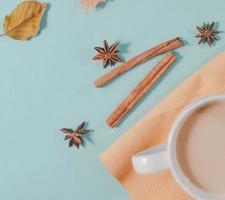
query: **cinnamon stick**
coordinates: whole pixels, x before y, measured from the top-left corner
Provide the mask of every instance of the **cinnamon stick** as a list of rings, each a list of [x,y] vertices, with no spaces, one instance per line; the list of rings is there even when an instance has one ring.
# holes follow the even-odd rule
[[[96,87],[102,87],[113,79],[117,77],[135,66],[138,64],[142,63],[149,59],[158,55],[172,50],[180,47],[184,45],[183,44],[182,40],[178,37],[176,38],[175,38],[160,44],[140,54],[124,63],[120,65],[119,66],[108,73],[101,77],[97,80],[95,82]]]
[[[176,60],[176,59],[175,55],[171,52],[169,52],[145,77],[130,93],[123,101],[119,106],[111,115],[107,120],[107,124],[112,128],[116,126],[126,115],[139,101],[152,87],[160,78],[170,67]]]

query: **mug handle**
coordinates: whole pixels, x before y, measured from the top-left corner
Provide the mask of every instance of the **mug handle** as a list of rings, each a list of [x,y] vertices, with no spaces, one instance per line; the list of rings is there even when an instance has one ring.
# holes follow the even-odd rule
[[[132,163],[134,168],[136,172],[140,174],[144,174],[158,172],[164,170],[169,169],[169,161],[168,163],[167,145],[165,144],[161,145],[159,145],[148,149],[136,154],[132,157]]]

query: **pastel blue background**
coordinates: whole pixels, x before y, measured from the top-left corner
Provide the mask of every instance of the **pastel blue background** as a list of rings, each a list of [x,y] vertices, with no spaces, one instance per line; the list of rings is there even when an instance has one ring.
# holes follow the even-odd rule
[[[89,13],[85,12],[78,0],[49,0],[50,6],[47,18],[42,25],[42,30],[39,36],[27,42],[16,41],[7,37],[0,37],[0,134],[0,200],[78,200],[124,200],[129,199],[128,195],[100,162],[99,157],[103,151],[124,134],[128,129],[183,80],[218,53],[223,51],[225,42],[224,33],[220,35],[221,39],[214,47],[198,46],[194,35],[196,34],[195,25],[200,25],[205,21],[216,21],[220,31],[225,30],[225,0],[208,1],[204,0],[135,0],[111,0]],[[180,35],[186,42],[186,47],[177,50],[180,58],[175,66],[129,115],[121,126],[115,129],[111,129],[106,125],[105,120],[128,93],[163,56],[159,56],[137,67],[102,89],[96,89],[93,83],[95,79],[111,70],[111,68],[103,69],[101,63],[90,60],[95,54],[93,47],[102,44],[103,39],[107,39],[111,43],[117,41],[121,43],[120,49],[122,55],[126,60],[161,42]],[[86,146],[78,151],[74,148],[68,148],[68,144],[63,141],[64,136],[57,130],[62,127],[75,127],[83,120],[88,120],[90,129],[95,130],[86,142]],[[5,15],[9,13],[20,0],[0,0],[0,20],[3,21]]]

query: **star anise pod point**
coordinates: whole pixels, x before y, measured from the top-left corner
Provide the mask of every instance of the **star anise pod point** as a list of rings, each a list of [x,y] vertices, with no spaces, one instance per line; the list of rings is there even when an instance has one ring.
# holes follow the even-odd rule
[[[79,146],[82,145],[83,145],[83,141],[82,137],[89,132],[91,131],[86,129],[85,130],[86,123],[85,121],[83,122],[74,130],[70,128],[63,128],[59,129],[62,133],[66,134],[64,140],[69,140],[69,147],[76,146],[79,150]]]
[[[214,28],[215,24],[213,21],[211,24],[207,23],[209,24],[203,23],[203,26],[196,26],[197,29],[199,33],[194,37],[199,38],[200,38],[199,42],[198,42],[199,44],[204,43],[206,43],[207,42],[210,47],[212,43],[218,40],[219,39],[215,36],[221,33]]]
[[[122,62],[118,54],[119,54],[119,50],[117,50],[119,43],[115,43],[110,46],[106,40],[104,40],[104,47],[97,47],[93,48],[99,53],[97,55],[93,57],[93,60],[103,60],[103,67],[105,68],[109,65],[113,66],[113,65],[117,63]]]

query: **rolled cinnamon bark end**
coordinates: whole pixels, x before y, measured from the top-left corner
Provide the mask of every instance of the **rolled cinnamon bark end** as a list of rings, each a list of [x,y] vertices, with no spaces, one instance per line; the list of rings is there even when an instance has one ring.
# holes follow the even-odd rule
[[[96,87],[101,87],[103,86],[115,78],[124,73],[135,66],[148,60],[158,55],[172,50],[180,47],[184,45],[182,41],[179,37],[178,37],[162,43],[144,52],[122,64],[117,67],[111,71],[101,77],[97,80],[95,82]]]
[[[114,127],[118,125],[121,121],[129,112],[152,87],[162,76],[172,65],[176,60],[176,59],[175,55],[171,52],[170,52],[166,54],[166,55],[145,77],[130,93],[122,102],[118,107],[110,116],[106,121],[109,126],[113,128]]]

